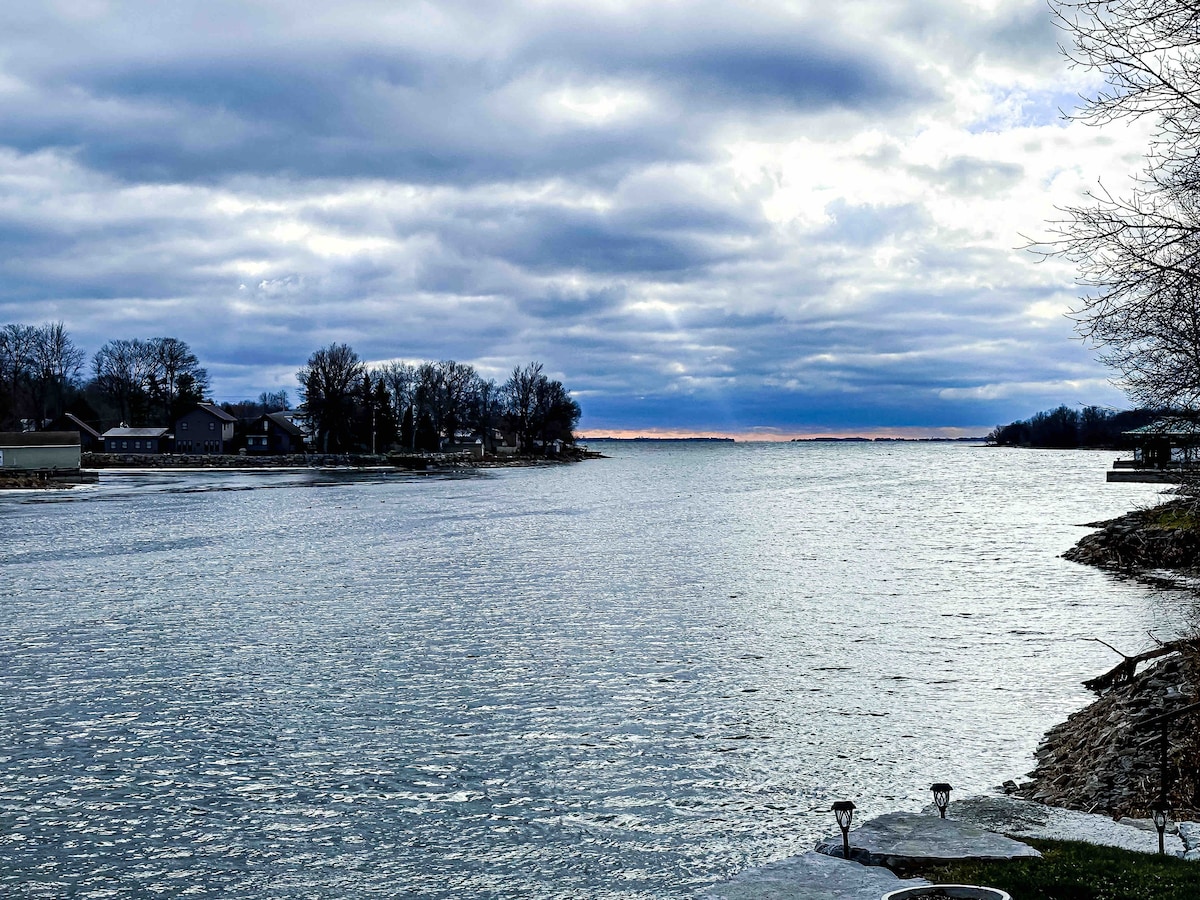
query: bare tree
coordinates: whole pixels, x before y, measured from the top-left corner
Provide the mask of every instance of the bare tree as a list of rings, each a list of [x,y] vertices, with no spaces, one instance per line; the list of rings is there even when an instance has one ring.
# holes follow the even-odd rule
[[[471,427],[470,416],[479,380],[473,367],[469,365],[451,360],[446,360],[438,363],[442,370],[442,397],[443,409],[441,418],[443,434],[451,441],[460,430]]]
[[[1085,293],[1074,313],[1078,332],[1099,350],[1101,359],[1118,371],[1133,398],[1146,406],[1200,407],[1200,331],[1197,327],[1197,280],[1200,276],[1200,5],[1194,0],[1053,0],[1053,15],[1071,42],[1064,52],[1074,65],[1095,70],[1104,76],[1105,86],[1085,102],[1076,118],[1094,124],[1149,117],[1157,126],[1144,169],[1127,197],[1100,187],[1085,204],[1064,210],[1067,217],[1051,226],[1056,237],[1041,249],[1075,261]]]
[[[269,413],[283,411],[289,409],[290,399],[286,389],[279,389],[281,390],[271,392],[263,391],[259,396],[256,402],[262,408],[262,412]]]
[[[324,452],[334,452],[348,449],[352,441],[356,391],[366,370],[355,351],[346,343],[332,343],[327,347],[315,351],[297,374],[304,402],[314,421],[314,435],[317,445]]]
[[[147,387],[152,398],[160,407],[167,421],[172,421],[184,412],[186,408],[203,399],[210,387],[208,374],[186,342],[172,337],[151,338],[146,344],[152,361],[152,369]]]
[[[26,415],[31,405],[33,372],[32,367],[33,348],[36,341],[36,331],[35,327],[19,324],[9,324],[0,329],[0,429],[19,428],[21,418]]]
[[[474,391],[471,415],[486,448],[490,451],[495,450],[492,432],[503,414],[502,389],[494,379],[485,380],[479,377]]]
[[[184,341],[169,336],[145,340],[137,339],[108,341],[93,358],[94,385],[118,408],[121,419],[130,423],[154,420],[160,423],[173,421],[189,406],[203,399],[209,388],[208,373]]]
[[[76,382],[86,357],[82,350],[76,347],[66,331],[62,321],[55,323],[48,323],[34,330],[30,361],[33,388],[41,421],[54,418],[62,414],[66,389]]]
[[[560,381],[550,379],[544,374],[540,363],[532,362],[525,367],[516,367],[503,387],[504,409],[518,432],[523,450],[532,450],[536,442],[563,441],[569,443],[574,441],[573,430],[581,415],[580,407],[571,397]]]
[[[440,364],[433,362],[423,362],[417,368],[417,379],[414,394],[414,415],[417,426],[414,432],[414,443],[423,444],[427,441],[432,443],[428,446],[422,446],[422,449],[435,449],[443,430],[442,426],[444,407],[444,370]],[[421,427],[423,422],[428,427]]]
[[[535,413],[534,426],[539,437],[545,443],[559,440],[569,444],[574,441],[573,430],[581,415],[580,407],[570,396],[560,381],[543,377],[538,381],[535,392]]]
[[[155,367],[153,348],[146,341],[119,339],[109,341],[94,355],[92,365],[94,382],[98,390],[112,402],[117,409],[121,421],[128,424],[142,424],[149,414],[150,386]]]
[[[370,373],[375,381],[380,382],[385,386],[392,399],[395,421],[400,422],[413,405],[418,382],[417,368],[410,364],[393,361],[374,369]]]
[[[514,367],[513,371],[503,387],[505,412],[509,415],[518,434],[522,449],[527,450],[532,447],[537,432],[537,395],[539,382],[546,377],[542,373],[542,363],[532,362],[524,367]]]

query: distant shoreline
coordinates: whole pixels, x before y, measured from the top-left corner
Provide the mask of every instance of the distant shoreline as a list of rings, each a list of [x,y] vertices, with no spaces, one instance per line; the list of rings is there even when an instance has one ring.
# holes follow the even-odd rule
[[[578,438],[582,441],[595,442],[699,442],[712,443],[716,442],[725,443],[734,443],[737,439],[730,437],[711,437],[707,436],[685,437],[658,437],[648,436],[626,437],[604,436],[589,436]]]
[[[753,437],[677,436],[662,437],[650,436],[620,437],[599,435],[595,436],[580,437],[579,441],[594,442],[620,442],[625,443],[652,442],[697,443],[900,443],[986,443],[987,438],[983,436],[961,437],[909,437],[887,436],[872,437],[858,436],[832,436],[800,437],[779,440],[757,439]]]

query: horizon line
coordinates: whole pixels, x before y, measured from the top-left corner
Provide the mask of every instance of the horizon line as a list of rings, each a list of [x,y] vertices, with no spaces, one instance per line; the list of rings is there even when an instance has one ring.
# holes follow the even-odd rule
[[[581,430],[577,440],[597,440],[608,438],[623,440],[638,439],[718,439],[745,442],[789,442],[794,440],[885,439],[921,440],[926,439],[957,440],[984,440],[987,434],[976,428],[906,426],[897,428],[804,430],[786,431],[765,428],[734,431],[675,428],[614,429],[593,428]]]

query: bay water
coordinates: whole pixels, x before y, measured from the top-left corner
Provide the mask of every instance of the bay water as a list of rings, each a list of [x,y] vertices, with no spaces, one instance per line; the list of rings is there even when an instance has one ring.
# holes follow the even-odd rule
[[[0,895],[24,897],[685,897],[742,869],[806,850],[832,828],[831,801],[853,799],[861,817],[928,804],[930,782],[950,781],[960,797],[1024,775],[1043,731],[1090,701],[1080,682],[1119,661],[1096,637],[1131,652],[1191,630],[1200,617],[1196,593],[1173,582],[1124,578],[1060,560],[1089,522],[1159,501],[1159,486],[1104,483],[1113,453],[1005,450],[957,443],[599,443],[609,458],[568,466],[471,471],[448,476],[293,471],[104,474],[98,484],[55,493],[0,492]]]

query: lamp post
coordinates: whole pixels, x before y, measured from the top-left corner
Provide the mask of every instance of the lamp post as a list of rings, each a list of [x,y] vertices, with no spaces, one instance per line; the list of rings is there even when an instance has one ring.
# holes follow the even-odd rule
[[[943,782],[931,784],[930,790],[933,792],[933,797],[934,803],[939,812],[940,818],[945,819],[949,800],[949,796],[952,789],[951,785]]]
[[[848,834],[856,807],[852,801],[837,801],[831,806],[842,834],[843,844],[843,859],[850,859],[850,850]]]
[[[1160,799],[1152,805],[1152,813],[1153,821],[1158,833],[1159,855],[1165,855],[1164,836],[1169,811],[1170,807],[1166,802]]]

